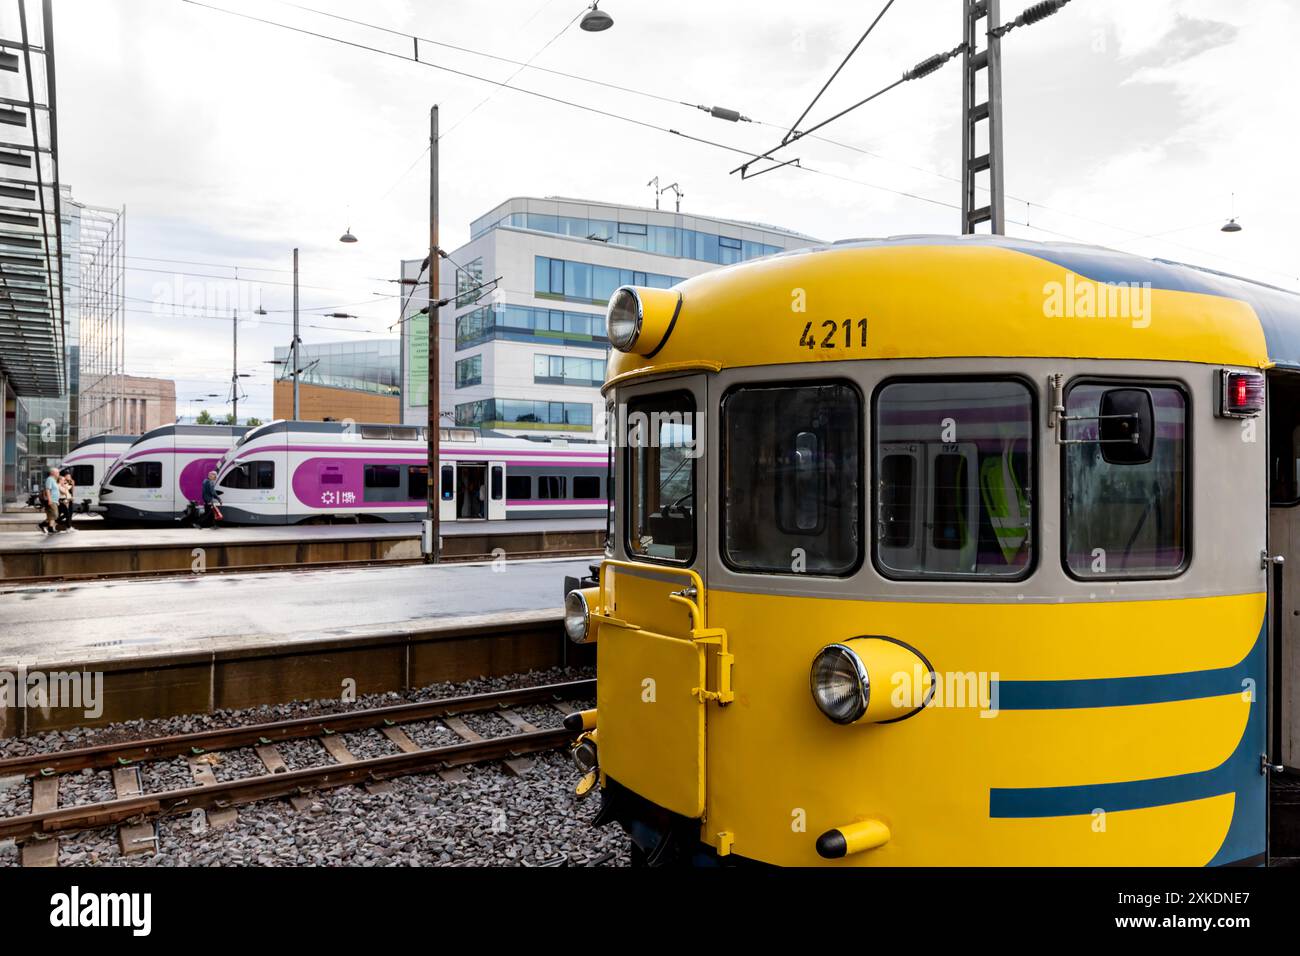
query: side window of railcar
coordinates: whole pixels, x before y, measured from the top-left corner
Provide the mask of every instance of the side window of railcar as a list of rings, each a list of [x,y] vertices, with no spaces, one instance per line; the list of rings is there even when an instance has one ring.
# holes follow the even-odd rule
[[[521,475],[506,475],[506,494],[508,500],[527,500],[532,498],[531,476]]]
[[[81,486],[93,484],[93,479],[94,471],[92,465],[76,465],[71,467],[71,477],[76,485]]]
[[[582,500],[595,500],[601,498],[600,487],[600,478],[593,476],[575,476],[573,480],[574,498]]]
[[[1181,573],[1189,556],[1187,467],[1186,398],[1181,389],[1165,385],[1137,386],[1150,393],[1154,422],[1154,444],[1151,460],[1135,464],[1106,461],[1098,436],[1102,394],[1115,385],[1091,382],[1074,384],[1066,394],[1066,416],[1082,419],[1068,424],[1068,438],[1079,443],[1063,445],[1063,552],[1067,571],[1079,578],[1163,577]]]
[[[242,463],[230,470],[222,479],[220,483],[223,487],[235,489],[250,489],[267,490],[274,489],[275,484],[274,475],[274,462],[268,461],[253,461]]]
[[[428,466],[408,466],[407,498],[411,500],[427,500],[428,490]]]
[[[379,464],[366,464],[363,469],[364,477],[364,500],[369,501],[389,501],[399,499],[402,478],[401,467],[397,465]]]
[[[696,461],[702,449],[697,445],[695,430],[695,405],[693,397],[685,392],[634,399],[628,403],[629,430],[626,437],[627,547],[631,554],[661,560],[689,563],[695,555],[696,501]]]
[[[722,402],[722,516],[724,561],[739,571],[848,575],[858,567],[862,554],[861,513],[862,482],[861,478],[862,400],[857,389],[844,383],[788,386],[739,387],[727,393]]]
[[[539,476],[537,479],[538,499],[562,499],[567,497],[567,478],[563,476]]]
[[[162,471],[160,462],[145,461],[133,463],[117,471],[109,484],[117,487],[136,488],[162,488]]]
[[[884,576],[903,579],[965,578],[1022,579],[1032,567],[1034,442],[1033,396],[1026,384],[1013,380],[894,381],[877,392],[873,435],[876,527],[875,561]]]

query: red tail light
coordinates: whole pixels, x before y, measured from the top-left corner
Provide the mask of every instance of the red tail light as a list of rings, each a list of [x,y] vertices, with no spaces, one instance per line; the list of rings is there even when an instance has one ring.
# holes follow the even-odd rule
[[[1265,398],[1265,377],[1262,373],[1222,370],[1221,398],[1219,414],[1223,417],[1244,418],[1257,416],[1264,410]]]

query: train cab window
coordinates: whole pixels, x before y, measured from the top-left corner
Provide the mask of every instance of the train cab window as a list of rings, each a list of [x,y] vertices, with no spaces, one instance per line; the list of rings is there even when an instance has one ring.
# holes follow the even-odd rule
[[[407,498],[411,500],[427,500],[428,490],[428,466],[407,466]]]
[[[221,480],[220,486],[235,489],[273,490],[275,486],[274,461],[252,461],[241,463],[229,471]]]
[[[161,462],[151,461],[142,461],[127,465],[117,471],[110,482],[111,486],[129,488],[162,488],[162,471]]]
[[[567,478],[562,476],[538,476],[537,481],[537,498],[542,499],[562,499],[567,497]]]
[[[528,500],[532,498],[532,480],[530,476],[520,475],[509,475],[506,479],[506,491],[508,500]]]
[[[574,498],[581,500],[595,500],[601,498],[600,487],[600,478],[593,476],[575,476],[573,480]]]
[[[1067,424],[1066,439],[1073,443],[1063,445],[1063,556],[1067,571],[1079,579],[1175,576],[1185,568],[1189,555],[1189,536],[1187,477],[1186,397],[1181,389],[1166,385],[1123,385],[1124,389],[1142,388],[1150,394],[1154,421],[1154,444],[1151,459],[1139,462],[1107,461],[1100,443],[1097,416],[1101,414],[1102,395],[1116,385],[1088,381],[1071,386],[1065,397],[1066,416],[1081,419]]]
[[[694,398],[686,392],[635,399],[628,403],[628,421],[636,426],[629,429],[625,458],[627,471],[627,548],[632,555],[688,564],[695,555],[696,521],[696,461],[701,451],[696,439]]]
[[[723,557],[729,566],[742,571],[847,575],[859,566],[864,546],[861,530],[862,466],[862,399],[857,389],[849,385],[828,383],[815,385],[738,387],[722,399],[722,507]]]
[[[1029,388],[1018,380],[905,380],[886,385],[878,392],[875,408],[874,451],[875,562],[885,577],[904,579],[966,578],[1019,579],[1029,573],[1033,561],[1033,398]]]
[[[490,477],[490,489],[491,499],[495,501],[502,499],[504,490],[504,468],[501,466],[492,466]]]
[[[77,486],[85,486],[94,484],[94,466],[90,465],[74,465],[70,467],[72,479]]]

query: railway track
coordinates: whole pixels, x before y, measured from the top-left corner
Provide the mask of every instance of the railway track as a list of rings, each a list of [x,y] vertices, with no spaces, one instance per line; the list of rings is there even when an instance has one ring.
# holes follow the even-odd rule
[[[395,567],[423,564],[423,557],[331,561],[295,562],[278,562],[208,567],[201,574],[210,575],[237,573],[266,573],[270,572],[330,570],[373,567],[378,565]],[[65,584],[105,580],[178,577],[195,577],[197,572],[189,570],[164,569],[160,570],[128,570],[109,572],[4,577],[0,579],[0,592],[26,586],[53,584]],[[564,548],[528,551],[511,551],[504,554],[506,560],[554,559],[592,557],[599,557],[602,553],[600,548]],[[468,563],[494,561],[502,557],[499,553],[444,554],[441,559],[442,563]]]
[[[56,865],[59,835],[120,824],[122,853],[148,851],[156,837],[152,822],[162,817],[206,811],[213,827],[228,825],[235,819],[234,807],[277,797],[303,798],[310,792],[355,784],[378,786],[395,777],[432,771],[454,776],[459,766],[501,760],[517,773],[527,772],[526,755],[559,748],[574,736],[565,728],[538,729],[511,708],[547,704],[565,715],[575,712],[570,702],[594,697],[595,680],[578,681],[411,703],[0,759],[0,779],[24,778],[32,787],[32,813],[0,818],[0,838],[23,841],[23,865]],[[58,807],[60,776],[86,770],[112,770],[115,799]],[[186,756],[196,783],[190,787],[143,793],[140,764]],[[252,747],[266,773],[229,780],[216,779],[209,755]],[[276,749],[277,742],[318,739],[332,763],[292,771]],[[341,736],[344,732],[379,730],[398,752],[362,760],[350,754]],[[436,721],[461,738],[460,743],[421,748],[401,727]],[[517,732],[497,737],[481,737],[459,718],[464,714],[494,714],[503,717]]]

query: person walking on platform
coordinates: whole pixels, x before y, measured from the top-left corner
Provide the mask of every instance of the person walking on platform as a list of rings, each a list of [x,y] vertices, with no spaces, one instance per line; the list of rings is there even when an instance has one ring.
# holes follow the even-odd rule
[[[74,493],[75,486],[70,469],[65,468],[59,474],[59,515],[58,524],[61,530],[69,531],[74,530],[72,526]]]
[[[214,527],[220,515],[219,500],[222,493],[216,484],[217,472],[214,470],[209,472],[202,485],[202,499],[204,508],[199,527],[204,528]]]
[[[45,519],[42,523],[38,524],[38,528],[44,534],[52,534],[57,532],[58,510],[58,505],[60,493],[57,467],[51,467],[45,480],[41,492],[41,501],[44,507]]]

